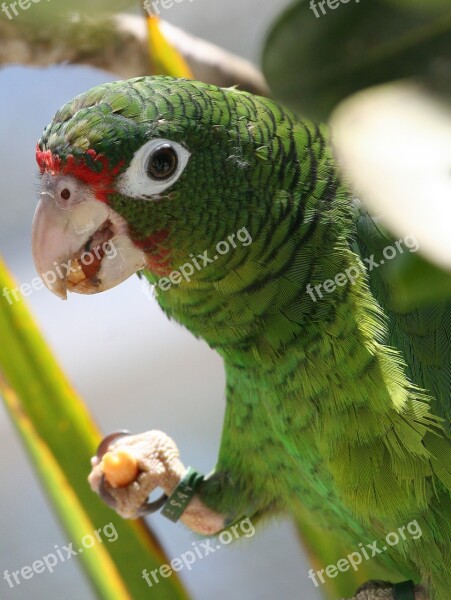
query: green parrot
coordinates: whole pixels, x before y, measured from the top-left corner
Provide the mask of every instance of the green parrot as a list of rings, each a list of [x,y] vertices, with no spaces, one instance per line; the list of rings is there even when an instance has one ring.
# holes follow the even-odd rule
[[[226,374],[226,411],[218,459],[213,474],[202,481],[196,493],[205,505],[223,516],[225,525],[247,514],[253,520],[282,513],[293,516],[312,560],[319,570],[393,531],[403,540],[368,557],[359,568],[340,568],[333,576],[309,572],[316,585],[323,582],[337,593],[352,593],[355,583],[382,576],[398,583],[409,578],[426,586],[430,600],[449,600],[451,584],[445,572],[450,563],[450,445],[445,433],[451,394],[451,302],[428,304],[402,314],[392,306],[390,280],[383,257],[418,249],[411,231],[397,243],[364,209],[337,168],[326,128],[302,119],[270,99],[192,81],[162,77],[144,77],[101,85],[79,96],[61,108],[38,142],[37,159],[41,174],[41,196],[33,226],[33,249],[36,267],[50,290],[65,299],[67,291],[88,294],[110,289],[137,272],[153,285],[162,310],[212,347],[223,357]],[[418,536],[405,533],[412,522],[417,523]]]

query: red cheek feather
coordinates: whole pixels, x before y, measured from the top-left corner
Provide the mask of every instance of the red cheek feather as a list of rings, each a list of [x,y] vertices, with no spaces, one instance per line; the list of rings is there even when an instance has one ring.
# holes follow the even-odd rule
[[[111,170],[107,159],[103,154],[98,154],[92,149],[86,152],[90,157],[92,162],[100,164],[101,168],[94,170],[88,166],[83,159],[75,159],[73,155],[68,155],[67,159],[63,162],[60,157],[54,154],[50,150],[42,151],[37,145],[36,152],[36,159],[41,173],[48,172],[54,175],[70,175],[84,182],[94,190],[96,198],[100,201],[107,203],[109,195],[115,193],[112,184],[115,178],[122,168],[126,161],[122,161]],[[133,243],[145,252],[149,269],[160,276],[166,275],[172,270],[169,263],[170,251],[159,247],[167,238],[170,233],[166,230],[160,230],[152,234],[147,238],[143,240],[132,239]]]
[[[146,261],[150,271],[160,276],[168,275],[171,272],[172,268],[170,264],[170,251],[159,246],[169,237],[169,230],[159,230],[142,240],[133,239],[133,243],[146,254]]]
[[[41,151],[37,145],[36,152],[36,159],[41,173],[48,172],[52,174],[69,175],[74,177],[92,187],[98,200],[103,202],[107,202],[108,196],[114,193],[112,186],[113,181],[123,167],[125,161],[120,161],[115,167],[111,169],[107,158],[91,149],[85,153],[90,156],[91,162],[97,165],[95,171],[82,159],[77,159],[72,155],[68,155],[64,163],[59,156],[55,155],[49,150]]]

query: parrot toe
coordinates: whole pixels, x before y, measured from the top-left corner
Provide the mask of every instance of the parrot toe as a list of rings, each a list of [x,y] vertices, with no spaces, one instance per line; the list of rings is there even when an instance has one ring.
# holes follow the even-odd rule
[[[92,461],[92,470],[88,478],[91,488],[101,497],[104,502],[124,518],[136,519],[163,509],[162,514],[174,522],[179,519],[192,530],[203,535],[214,535],[226,527],[226,516],[215,511],[205,505],[197,492],[205,478],[192,468],[186,469],[179,458],[179,452],[173,440],[162,431],[149,431],[134,436],[126,431],[118,431],[107,436],[102,440]],[[155,501],[148,498],[158,487],[165,492]]]

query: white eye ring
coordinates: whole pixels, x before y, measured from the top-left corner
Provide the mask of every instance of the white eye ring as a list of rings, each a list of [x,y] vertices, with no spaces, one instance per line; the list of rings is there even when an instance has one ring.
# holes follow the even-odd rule
[[[179,178],[183,172],[191,155],[183,146],[176,142],[160,138],[156,138],[148,142],[136,151],[126,172],[119,177],[117,184],[117,190],[122,194],[129,197],[146,200],[157,200],[159,195],[173,185]],[[169,177],[160,180],[152,178],[149,174],[149,161],[156,150],[163,146],[172,148],[177,156],[177,163],[174,171]]]

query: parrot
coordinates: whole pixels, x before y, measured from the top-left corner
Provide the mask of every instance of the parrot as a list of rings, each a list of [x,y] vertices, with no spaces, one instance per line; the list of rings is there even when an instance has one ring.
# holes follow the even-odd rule
[[[45,129],[35,149],[40,179],[40,197],[33,223],[32,242],[35,265],[50,291],[66,300],[68,292],[90,294],[112,289],[136,273],[155,290],[156,300],[167,317],[179,323],[221,355],[226,375],[226,406],[217,464],[196,490],[202,502],[231,523],[246,513],[254,522],[285,514],[292,518],[313,564],[324,567],[369,542],[415,521],[422,536],[404,536],[403,541],[365,562],[359,571],[347,569],[325,582],[346,594],[354,584],[384,575],[393,582],[412,580],[425,586],[430,600],[450,600],[450,582],[445,573],[451,562],[450,444],[447,430],[451,390],[451,301],[434,302],[403,310],[393,304],[390,274],[383,262],[384,250],[395,243],[379,217],[370,214],[354,192],[334,154],[330,127],[302,118],[272,99],[196,81],[162,76],[147,76],[99,85],[65,104]],[[87,260],[91,248],[102,248]],[[59,264],[59,276],[49,276]]]

